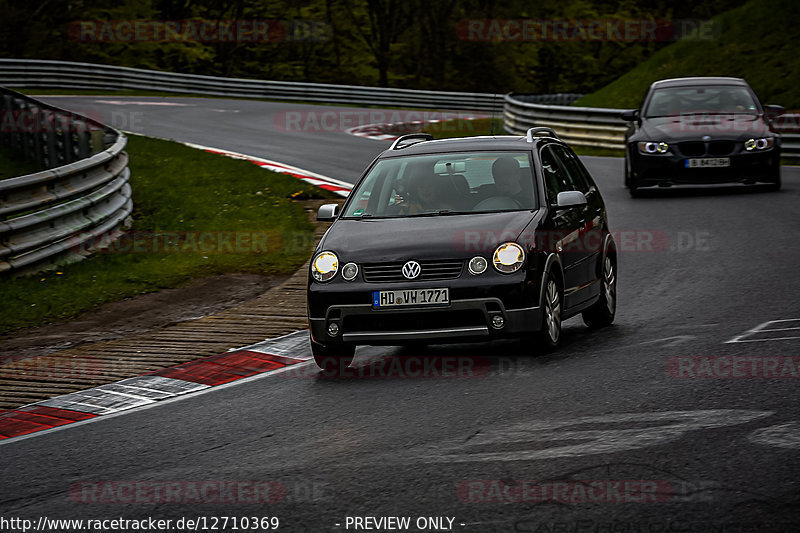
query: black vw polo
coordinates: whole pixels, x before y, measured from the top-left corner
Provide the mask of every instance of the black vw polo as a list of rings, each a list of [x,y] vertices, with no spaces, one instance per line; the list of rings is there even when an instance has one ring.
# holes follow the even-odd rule
[[[316,249],[311,262],[308,285],[308,312],[314,358],[322,369],[342,368],[352,361],[356,345],[480,341],[501,337],[518,336],[546,351],[559,345],[562,321],[581,312],[587,325],[597,327],[612,323],[616,307],[616,247],[608,228],[604,203],[592,178],[575,154],[548,128],[534,128],[524,137],[503,136],[437,140],[422,134],[403,136],[372,162],[339,211],[338,204],[322,205],[317,218],[333,222]]]

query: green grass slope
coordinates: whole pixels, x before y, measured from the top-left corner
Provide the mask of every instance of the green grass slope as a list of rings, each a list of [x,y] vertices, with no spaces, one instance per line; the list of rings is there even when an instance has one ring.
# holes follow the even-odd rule
[[[796,0],[752,0],[743,6],[721,14],[714,18],[719,32],[715,39],[707,40],[685,38],[663,48],[637,67],[596,92],[586,96],[573,104],[579,106],[622,108],[634,108],[639,106],[650,84],[660,79],[691,76],[730,76],[743,78],[751,85],[763,104],[778,104],[790,109],[800,109],[800,3]]]

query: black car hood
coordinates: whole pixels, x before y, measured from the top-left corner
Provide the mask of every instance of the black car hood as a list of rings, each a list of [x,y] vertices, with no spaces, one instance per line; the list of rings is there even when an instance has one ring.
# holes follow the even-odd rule
[[[469,258],[479,253],[491,253],[498,244],[516,239],[535,216],[535,210],[514,212],[435,216],[377,219],[338,219],[323,238],[318,249],[333,251],[339,255],[340,261],[373,262],[405,261],[411,259]]]
[[[756,137],[764,137],[770,133],[768,126],[760,116],[748,115],[697,115],[693,116],[675,116],[647,118],[643,119],[640,131],[643,139],[666,143],[695,140],[701,140],[703,136],[708,136],[712,140],[725,140],[742,141]]]

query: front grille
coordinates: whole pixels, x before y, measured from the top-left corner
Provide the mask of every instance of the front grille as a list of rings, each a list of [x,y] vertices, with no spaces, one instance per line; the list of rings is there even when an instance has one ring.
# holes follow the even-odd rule
[[[460,260],[439,261],[437,260],[430,260],[426,261],[418,261],[420,265],[421,269],[420,275],[412,281],[434,281],[455,279],[459,277],[463,269],[464,261]],[[393,262],[391,263],[385,263],[367,264],[363,265],[363,274],[365,282],[378,283],[410,281],[402,275],[402,268],[405,262]]]
[[[352,315],[344,317],[343,326],[343,331],[348,333],[357,332],[381,332],[427,330],[474,326],[486,326],[486,320],[482,311],[477,309],[470,309],[466,310],[454,310],[421,312],[415,311],[386,313],[381,311],[363,315]]]
[[[732,141],[710,141],[708,151],[710,155],[717,156],[725,156],[730,155],[734,150],[736,144]]]
[[[701,156],[705,155],[705,144],[702,142],[683,142],[678,144],[680,150],[683,155],[688,156]]]

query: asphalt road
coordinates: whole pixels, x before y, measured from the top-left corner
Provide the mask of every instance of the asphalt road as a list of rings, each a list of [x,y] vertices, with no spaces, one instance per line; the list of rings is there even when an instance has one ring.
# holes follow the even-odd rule
[[[556,354],[531,356],[513,342],[413,349],[360,348],[356,356],[362,377],[327,379],[308,368],[247,380],[181,399],[0,445],[0,513],[2,518],[114,518],[279,517],[279,531],[355,531],[351,517],[411,516],[410,531],[448,530],[415,523],[418,517],[453,517],[453,531],[795,531],[800,523],[800,410],[796,400],[799,374],[776,357],[800,355],[800,314],[800,284],[795,281],[800,253],[797,244],[800,168],[784,168],[784,190],[778,193],[741,189],[661,193],[633,200],[621,186],[622,161],[614,158],[584,158],[606,200],[612,229],[619,231],[619,307],[615,326],[590,333],[577,318],[565,323],[563,347]],[[190,101],[196,107],[96,105],[98,109],[142,112],[140,126],[129,129],[267,157],[350,181],[387,143],[355,138],[339,131],[274,133],[273,116],[290,105],[214,100]],[[125,503],[127,491],[109,492],[102,504],[88,487],[97,482],[185,482],[211,481],[276,482],[275,503],[246,503],[247,491],[232,503],[141,503]],[[472,370],[457,377],[367,377],[418,359],[465,357]],[[705,377],[695,357],[749,357],[743,367],[708,366],[719,376],[727,369],[744,377]],[[755,362],[778,361],[782,379],[745,377]],[[765,322],[782,320],[761,328],[782,330],[746,333]],[[75,98],[69,106],[81,109],[88,102]]]

